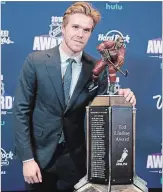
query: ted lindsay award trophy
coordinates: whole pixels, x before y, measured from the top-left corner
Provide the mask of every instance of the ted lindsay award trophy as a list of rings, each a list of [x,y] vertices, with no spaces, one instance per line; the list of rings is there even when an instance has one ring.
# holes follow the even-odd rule
[[[128,76],[128,71],[124,72],[120,69],[124,62],[125,50],[123,38],[120,37],[115,41],[108,40],[100,44],[97,48],[103,58],[97,62],[93,70],[93,82],[97,82],[100,73],[107,67],[108,73],[108,86],[107,95],[97,95],[88,107],[87,105],[87,174],[74,186],[76,192],[137,192],[141,191],[148,192],[147,184],[144,180],[137,176],[135,172],[135,137],[136,115],[136,110],[130,103],[126,101],[124,97],[116,94],[119,88],[118,77],[115,76],[118,71],[125,76]]]

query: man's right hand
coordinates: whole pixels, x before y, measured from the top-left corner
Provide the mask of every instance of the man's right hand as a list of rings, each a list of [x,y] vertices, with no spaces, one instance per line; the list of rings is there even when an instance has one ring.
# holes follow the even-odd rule
[[[26,182],[30,184],[42,182],[42,177],[40,169],[38,165],[35,161],[36,160],[29,160],[31,161],[23,162],[23,173],[25,181]]]

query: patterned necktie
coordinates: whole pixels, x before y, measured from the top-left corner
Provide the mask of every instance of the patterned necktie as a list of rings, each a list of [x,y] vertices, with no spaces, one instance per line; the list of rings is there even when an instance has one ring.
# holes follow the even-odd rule
[[[64,96],[65,98],[65,105],[67,106],[70,96],[70,89],[72,77],[72,63],[75,62],[77,62],[73,59],[70,58],[67,60],[69,64],[68,65],[66,69],[65,76],[64,74],[63,81]]]
[[[64,92],[65,102],[65,106],[66,108],[69,100],[70,95],[69,97],[71,83],[72,77],[72,63],[75,62],[77,62],[73,59],[70,58],[66,61],[68,62],[68,66],[67,66],[65,74],[63,78],[63,86]],[[59,138],[59,143],[61,143],[65,141],[64,136],[63,130],[62,129],[60,140]]]

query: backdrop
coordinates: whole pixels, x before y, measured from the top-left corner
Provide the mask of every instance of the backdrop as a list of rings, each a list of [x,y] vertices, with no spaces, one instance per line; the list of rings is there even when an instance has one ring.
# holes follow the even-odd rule
[[[126,59],[122,70],[129,69],[129,77],[126,78],[119,74],[121,87],[126,88],[131,88],[137,96],[137,118],[136,141],[136,171],[138,175],[148,182],[148,187],[153,188],[161,188],[162,163],[161,148],[161,112],[162,106],[161,87],[162,66],[161,62],[162,54],[162,42],[161,37],[162,33],[161,28],[162,24],[161,15],[161,10],[162,6],[161,2],[91,2],[102,14],[102,21],[97,25],[87,46],[86,51],[99,60],[100,56],[95,47],[106,39],[114,39],[121,35],[125,38],[126,52]],[[61,35],[60,26],[62,22],[62,16],[67,8],[73,2],[8,2],[2,1],[2,26],[1,35],[2,57],[1,94],[2,92],[1,102],[2,116],[1,114],[2,136],[2,143],[1,154],[2,168],[1,172],[2,176],[2,191],[14,190],[18,191],[24,189],[24,184],[22,174],[22,168],[21,163],[13,158],[14,147],[13,144],[13,129],[12,110],[14,93],[20,70],[25,58],[30,52],[43,50],[51,48],[60,43],[61,39]]]

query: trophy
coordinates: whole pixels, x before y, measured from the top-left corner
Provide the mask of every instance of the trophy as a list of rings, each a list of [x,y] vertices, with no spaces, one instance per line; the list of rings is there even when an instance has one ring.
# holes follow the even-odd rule
[[[127,102],[123,96],[117,95],[118,89],[116,82],[117,78],[115,74],[119,71],[123,76],[128,77],[128,71],[122,72],[121,67],[124,62],[125,50],[123,37],[120,37],[115,41],[108,40],[100,44],[97,48],[103,58],[97,62],[92,72],[93,72],[92,78],[94,82],[98,81],[99,76],[106,67],[108,71],[108,81],[109,79],[107,95],[97,95],[88,107],[86,107],[87,115],[87,174],[74,186],[76,192],[137,192],[141,191],[148,192],[147,184],[144,180],[137,176],[135,172],[135,138],[136,116],[136,109],[128,102]]]

